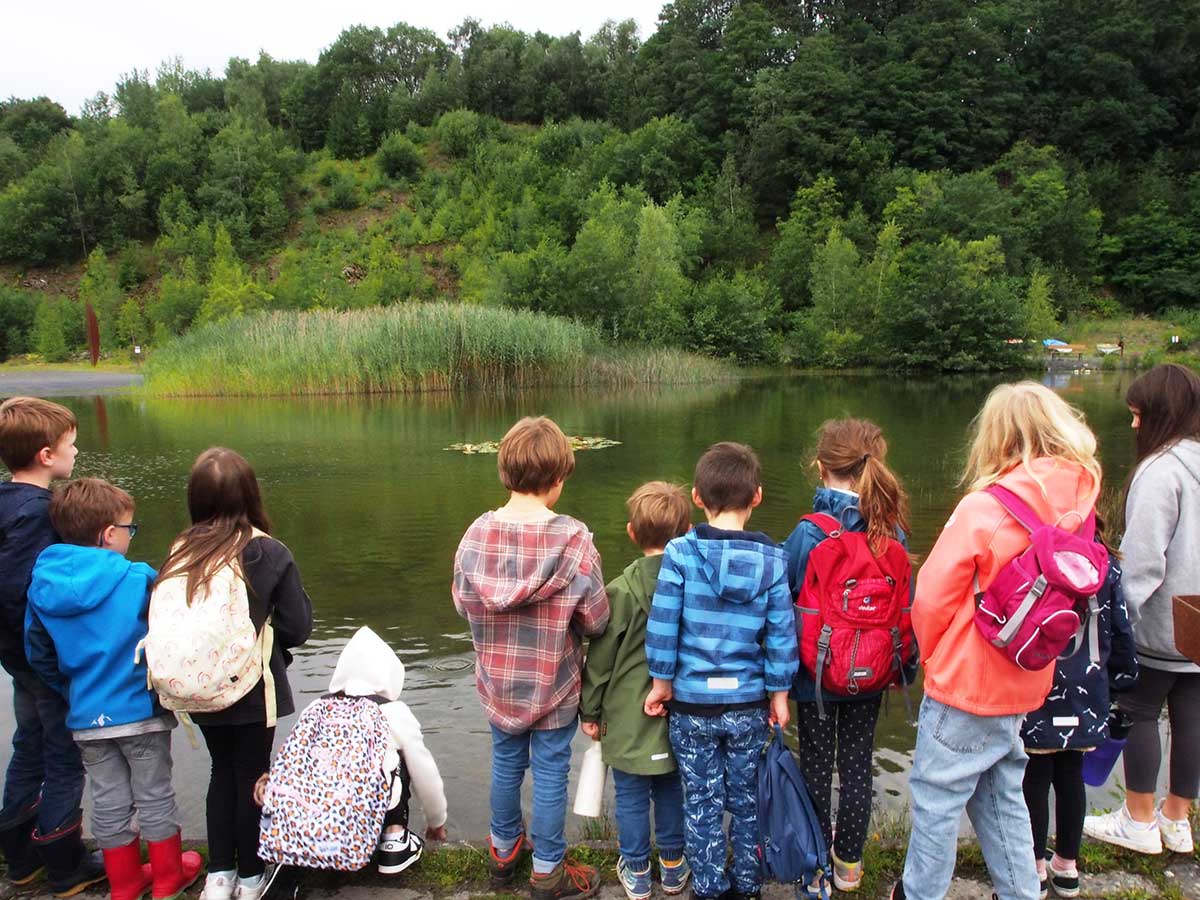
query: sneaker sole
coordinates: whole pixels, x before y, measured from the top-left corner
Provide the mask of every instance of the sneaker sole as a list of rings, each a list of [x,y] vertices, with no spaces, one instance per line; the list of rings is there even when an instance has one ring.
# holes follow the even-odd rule
[[[380,874],[390,875],[399,873],[409,868],[417,862],[421,858],[423,851],[422,847],[412,856],[399,865],[393,865],[389,866],[381,864],[376,867]]]
[[[689,877],[684,879],[683,883],[677,887],[667,888],[666,886],[662,886],[663,893],[668,896],[676,896],[685,892],[690,879],[690,872]]]
[[[1071,900],[1080,896],[1081,889],[1077,887],[1073,889],[1062,889],[1056,886],[1051,881],[1051,889],[1055,895],[1066,900]]]
[[[840,892],[844,892],[848,893],[857,891],[861,887],[863,879],[861,878],[853,882],[843,881],[835,874],[833,877],[833,884],[836,890]]]
[[[71,887],[64,891],[56,891],[52,894],[58,898],[65,898],[72,897],[82,892],[92,886],[101,883],[107,879],[107,875],[103,874],[95,878],[84,881]]]
[[[1148,855],[1158,855],[1162,853],[1162,847],[1155,848],[1142,845],[1121,836],[1096,833],[1094,830],[1090,830],[1085,826],[1084,831],[1085,835],[1095,840],[1121,847]]]
[[[1160,830],[1160,833],[1163,837],[1162,843],[1165,850],[1173,853],[1186,854],[1190,854],[1194,853],[1194,841],[1190,838],[1177,844],[1173,844],[1165,838],[1165,833]]]
[[[8,880],[12,885],[23,886],[29,884],[38,878],[44,871],[44,867],[40,867],[27,874],[18,878],[8,876]]]

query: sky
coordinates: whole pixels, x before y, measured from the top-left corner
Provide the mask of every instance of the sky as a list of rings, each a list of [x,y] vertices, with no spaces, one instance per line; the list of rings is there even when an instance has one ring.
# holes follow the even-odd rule
[[[579,30],[586,40],[607,19],[635,19],[643,39],[653,32],[663,0],[607,0],[601,4],[576,0],[435,0],[386,3],[379,0],[338,0],[326,2],[283,0],[208,0],[188,2],[179,0],[67,0],[60,2],[6,2],[0,29],[0,98],[47,96],[63,105],[69,114],[77,114],[83,101],[102,90],[110,93],[121,74],[136,68],[154,72],[163,60],[179,55],[187,68],[223,73],[229,57],[257,58],[261,49],[277,59],[303,59],[313,62],[344,28],[358,24],[385,28],[399,21],[430,29],[443,38],[448,30],[470,16],[488,25],[505,21],[526,32],[541,30],[557,36]]]

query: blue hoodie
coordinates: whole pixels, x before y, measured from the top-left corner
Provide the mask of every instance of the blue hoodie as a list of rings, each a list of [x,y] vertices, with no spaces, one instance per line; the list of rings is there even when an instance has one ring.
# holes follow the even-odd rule
[[[808,559],[812,551],[827,536],[815,523],[802,520],[784,542],[788,560],[788,582],[791,599],[796,599],[803,585]],[[847,531],[866,532],[867,524],[857,508],[858,495],[845,491],[818,486],[813,501],[813,512],[829,515],[838,520]],[[813,676],[801,665],[797,673],[791,692],[792,699],[799,703],[816,701],[816,685]],[[875,694],[859,694],[852,697],[839,695],[824,690],[821,701],[828,702],[859,700]],[[919,655],[914,653],[911,664],[905,671],[905,683],[911,684],[918,673]],[[896,536],[907,549],[907,538],[902,532]]]
[[[785,552],[765,535],[757,532],[723,530],[700,524],[686,534],[671,541],[666,547],[647,624],[646,655],[652,677],[673,681],[673,697],[682,703],[713,706],[763,701],[767,693],[789,689],[799,664],[792,602],[787,585]]]
[[[76,731],[127,724],[152,718],[159,713],[154,696],[147,687],[147,669],[144,661],[134,664],[136,645],[146,636],[149,595],[156,573],[149,565],[129,561],[125,556],[107,549],[55,543],[39,554],[28,591],[25,648],[31,666],[45,682],[68,698],[67,726]]]

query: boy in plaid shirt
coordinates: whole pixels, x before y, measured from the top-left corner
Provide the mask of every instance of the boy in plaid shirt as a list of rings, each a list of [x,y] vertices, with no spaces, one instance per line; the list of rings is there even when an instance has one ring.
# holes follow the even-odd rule
[[[600,884],[596,869],[565,861],[565,821],[572,738],[575,730],[581,690],[582,638],[603,633],[610,614],[599,557],[586,526],[575,519],[552,512],[566,479],[575,470],[572,445],[552,419],[524,417],[509,430],[499,446],[499,478],[511,495],[507,505],[478,517],[465,534],[455,556],[453,594],[456,610],[469,621],[475,650],[477,690],[490,724],[493,738],[489,869],[493,888],[509,886],[521,859],[533,850],[532,900],[571,900],[593,895]],[[520,792],[526,769],[533,767],[534,793],[530,842],[523,831]]]

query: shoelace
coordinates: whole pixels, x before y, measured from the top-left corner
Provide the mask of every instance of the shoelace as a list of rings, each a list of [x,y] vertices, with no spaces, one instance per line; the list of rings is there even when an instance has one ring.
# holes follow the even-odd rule
[[[587,877],[588,873],[586,869],[580,865],[564,861],[564,872],[572,881],[576,889],[582,892],[588,891],[591,886],[590,882]]]

